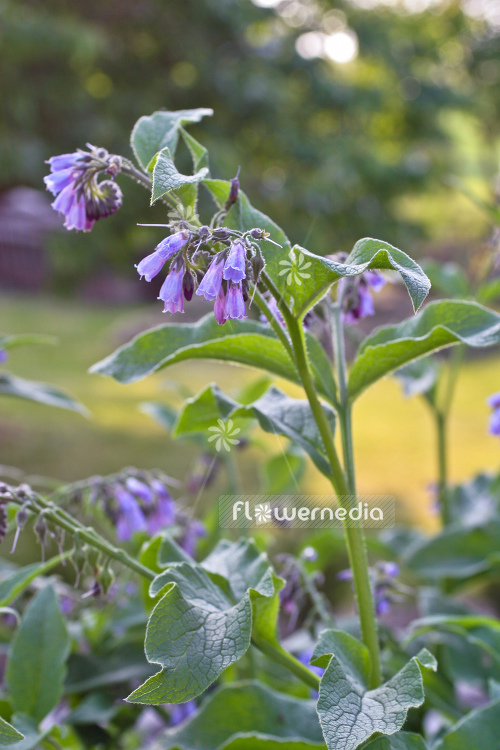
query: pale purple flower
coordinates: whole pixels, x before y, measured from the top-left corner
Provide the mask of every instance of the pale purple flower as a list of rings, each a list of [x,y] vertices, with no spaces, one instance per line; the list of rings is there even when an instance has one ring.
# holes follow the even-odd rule
[[[173,727],[181,723],[197,712],[197,704],[193,699],[182,704],[164,704],[164,708],[168,709],[169,715],[169,726]]]
[[[282,327],[286,327],[285,321],[280,311],[276,300],[274,297],[270,297],[267,301],[269,309]],[[262,312],[260,315],[260,320],[265,323],[268,323],[268,320]]]
[[[51,157],[46,161],[50,166],[52,172],[56,172],[58,171],[77,167],[82,168],[85,160],[84,156],[79,152],[71,152],[73,153],[63,154]]]
[[[500,392],[491,395],[487,400],[488,405],[493,409],[499,409],[500,407]]]
[[[384,278],[376,271],[368,270],[359,276],[351,279],[344,278],[339,281],[339,293],[342,297],[343,301],[343,317],[345,322],[352,323],[375,314],[374,302],[371,291],[378,292],[384,287],[386,282]]]
[[[246,278],[245,266],[246,258],[245,248],[241,240],[237,240],[232,243],[229,254],[225,262],[223,272],[223,278],[236,284]]]
[[[313,649],[297,653],[297,657],[300,662],[306,666],[315,674],[320,677],[322,677],[324,673],[325,669],[318,666],[313,665],[310,663],[313,655]]]
[[[8,357],[8,353],[6,349],[0,348],[0,364],[3,364],[7,361]]]
[[[164,308],[163,312],[168,312],[172,313],[179,312],[184,313],[183,285],[184,265],[174,263],[169,272],[169,273],[162,286],[158,298],[164,302]]]
[[[151,254],[147,256],[136,265],[135,266],[141,278],[145,278],[148,283],[162,270],[166,260],[155,251]]]
[[[493,409],[490,419],[489,426],[489,433],[495,436],[500,436],[500,391],[491,395],[487,400],[488,405]]]
[[[206,535],[206,530],[204,525],[199,520],[192,520],[188,525],[181,540],[179,541],[179,545],[189,556],[194,557],[198,538]]]
[[[136,531],[143,531],[147,529],[146,519],[135,497],[124,487],[118,484],[114,489],[114,495],[119,507],[119,515],[117,525],[117,537],[119,541],[128,541]]]
[[[226,297],[225,310],[226,319],[242,319],[247,317],[246,314],[245,305],[243,297],[241,281],[237,284],[229,283]]]
[[[214,307],[214,313],[218,324],[220,325],[224,324],[226,320],[225,305],[225,296],[223,287],[221,285]]]
[[[196,295],[203,296],[206,301],[215,301],[219,295],[221,289],[224,264],[224,255],[220,253],[215,256],[205,275],[196,291]]]
[[[148,513],[147,520],[149,534],[153,535],[174,524],[176,516],[176,509],[175,502],[168,489],[160,480],[154,479],[150,484],[155,491],[156,497],[156,503],[152,511]]]
[[[386,282],[385,278],[381,274],[373,270],[369,270],[364,272],[363,276],[366,281],[373,291],[378,292],[385,286]]]
[[[128,490],[134,494],[138,498],[148,505],[152,504],[156,496],[150,486],[135,477],[127,477],[125,484]]]
[[[188,237],[182,232],[177,232],[165,238],[159,243],[155,249],[155,252],[159,254],[164,260],[167,260],[186,245],[188,241]]]
[[[387,597],[379,596],[376,600],[375,608],[378,615],[381,616],[388,614],[391,608],[391,601]]]
[[[340,582],[348,581],[352,581],[353,577],[352,569],[348,568],[350,569],[345,569],[338,572],[336,576],[337,580],[342,581]]]

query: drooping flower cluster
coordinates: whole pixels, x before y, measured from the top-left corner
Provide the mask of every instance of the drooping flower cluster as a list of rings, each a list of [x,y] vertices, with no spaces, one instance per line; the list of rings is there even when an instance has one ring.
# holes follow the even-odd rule
[[[410,591],[407,587],[396,581],[400,573],[399,567],[395,562],[378,562],[371,571],[372,585],[374,594],[375,608],[378,615],[383,615],[388,614],[391,609],[392,603],[401,599],[402,595],[407,595]],[[351,569],[340,570],[336,577],[340,581],[353,581],[353,574]]]
[[[489,426],[489,430],[490,434],[500,437],[500,391],[490,396],[487,401],[488,405],[491,407],[492,411],[490,418]]]
[[[188,554],[194,555],[197,539],[205,533],[203,525],[195,519],[191,519],[176,503],[164,477],[151,476],[149,473],[127,472],[108,479],[94,478],[91,487],[91,503],[101,506],[115,527],[118,541],[129,541],[135,532],[147,532],[150,536],[169,528],[180,545]]]
[[[343,318],[346,323],[353,323],[366,317],[373,316],[375,312],[372,292],[379,292],[385,285],[386,281],[383,276],[376,271],[369,270],[356,277],[350,278],[344,278],[339,281],[338,288],[338,292],[342,299]]]
[[[52,205],[54,209],[65,216],[65,228],[90,232],[96,220],[112,215],[120,208],[122,201],[122,192],[113,179],[121,170],[122,161],[120,157],[109,154],[104,148],[97,148],[88,144],[89,151],[79,150],[75,152],[51,157],[48,161],[51,172],[44,179],[47,189],[56,197]],[[98,182],[98,177],[102,172],[112,178]]]
[[[267,237],[264,231],[256,228],[244,234],[224,228],[211,229],[207,226],[196,228],[186,222],[177,222],[177,231],[162,240],[151,254],[145,257],[136,267],[140,276],[150,282],[168,263],[168,273],[158,296],[164,303],[164,312],[184,312],[184,300],[190,301],[194,293],[207,301],[214,303],[214,311],[217,322],[222,325],[229,319],[242,319],[247,317],[245,303],[248,299],[249,281],[257,282],[264,265],[264,261],[257,242]]]

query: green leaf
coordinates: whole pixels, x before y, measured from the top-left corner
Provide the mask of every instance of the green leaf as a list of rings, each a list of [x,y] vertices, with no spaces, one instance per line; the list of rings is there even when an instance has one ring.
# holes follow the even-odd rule
[[[472,292],[469,281],[465,272],[459,265],[453,262],[442,263],[432,260],[423,260],[422,267],[430,280],[433,290],[452,298],[461,298],[471,296]]]
[[[7,666],[6,677],[15,711],[25,714],[39,722],[53,709],[60,699],[65,673],[65,663],[69,653],[70,643],[65,623],[59,608],[59,603],[52,587],[47,585],[32,600],[14,637]]]
[[[208,154],[208,150],[188,133],[184,128],[180,128],[180,132],[184,141],[190,152],[192,157],[194,171],[196,172],[204,168],[209,168]]]
[[[349,392],[352,399],[356,398],[367,388],[382,377],[416,359],[432,352],[457,343],[463,343],[473,347],[488,347],[500,342],[500,315],[474,302],[446,300],[431,303],[419,314],[396,325],[380,328],[364,340],[358,352],[349,377]]]
[[[24,739],[24,735],[18,731],[10,724],[2,718],[0,716],[0,746],[11,746],[19,741]]]
[[[313,701],[296,699],[275,691],[260,683],[252,681],[220,688],[204,702],[196,714],[180,726],[165,732],[156,743],[157,750],[223,750],[254,750],[310,750],[324,747],[323,740]]]
[[[15,715],[11,718],[22,734],[23,738],[10,745],[11,750],[40,750],[42,740],[49,734],[51,730],[47,728],[44,732],[39,730],[36,723],[30,718],[24,715]]]
[[[477,615],[455,616],[443,616],[436,615],[418,619],[411,624],[411,640],[429,633],[433,635],[433,639],[441,633],[459,636],[474,646],[478,647],[488,654],[493,661],[500,666],[500,622],[494,618]]]
[[[53,345],[57,343],[57,341],[54,337],[41,334],[19,334],[13,335],[7,334],[9,335],[0,335],[0,349],[8,350],[19,346],[32,345]]]
[[[122,383],[134,382],[166,366],[190,359],[206,359],[226,361],[262,369],[296,383],[300,382],[298,373],[287,352],[270,327],[265,324],[247,320],[243,321],[228,322],[223,326],[218,325],[211,312],[195,324],[159,326],[143,333],[91,368],[91,372],[110,376]],[[314,348],[316,364],[313,368],[316,385],[320,393],[331,400],[335,397],[331,390],[331,382],[323,380],[326,354],[316,356],[318,350]]]
[[[167,193],[180,188],[185,185],[198,182],[204,178],[208,173],[208,168],[204,167],[193,175],[182,175],[176,168],[169,149],[164,147],[158,154],[153,167],[151,204]]]
[[[477,295],[478,301],[485,304],[493,302],[497,300],[500,296],[500,277],[495,278],[482,284],[478,290]]]
[[[76,401],[65,392],[57,387],[44,383],[27,380],[10,374],[3,371],[0,375],[0,395],[12,396],[40,403],[47,405],[66,409],[78,412],[84,415],[88,414],[86,408],[81,404]]]
[[[45,563],[33,563],[18,569],[0,582],[0,607],[3,607],[11,603],[34,579],[47,573],[60,563],[66,555],[52,558]]]
[[[340,263],[316,255],[297,245],[292,248],[290,242],[282,230],[267,216],[253,207],[245,194],[241,190],[237,202],[229,211],[225,222],[227,226],[244,231],[259,227],[269,232],[271,239],[280,244],[281,248],[263,241],[261,247],[266,263],[266,271],[285,300],[292,305],[296,316],[301,317],[325,295],[330,286],[341,278],[359,275],[369,268],[378,269],[391,269],[399,272],[408,290],[415,310],[419,308],[430,290],[430,282],[418,264],[402,251],[380,240],[365,238],[357,242],[345,263]],[[229,194],[230,183],[218,180],[204,180],[205,184],[219,207],[223,206]],[[292,263],[296,269],[293,278],[288,281]]]
[[[272,434],[281,434],[293,441],[299,447],[306,451],[321,472],[329,477],[331,471],[322,440],[308,401],[291,398],[273,386],[263,396],[253,403],[245,406],[238,403],[223,393],[214,383],[204,389],[196,396],[186,401],[179,414],[173,435],[179,436],[194,432],[203,432],[216,425],[219,419],[225,420],[246,417],[256,418],[263,430]],[[335,429],[335,415],[330,406],[323,405],[333,433]]]
[[[417,734],[406,732],[399,732],[391,736],[379,737],[368,743],[362,750],[426,750],[426,745],[422,737]]]
[[[366,647],[354,638],[338,631],[326,631],[322,636],[313,656],[314,663],[322,665],[328,664],[321,680],[317,708],[328,750],[354,750],[377,732],[387,735],[395,734],[403,727],[409,708],[420,706],[424,699],[423,684],[421,671],[422,667],[436,669],[436,663],[431,654],[424,649],[386,683],[373,690],[367,690],[370,660]],[[333,652],[329,660],[326,659],[329,650]]]
[[[406,565],[421,577],[436,580],[443,578],[453,578],[458,579],[467,578],[489,569],[493,563],[499,559],[500,539],[500,520],[490,520],[483,524],[467,527],[455,524],[449,526],[437,536],[417,542],[408,549],[403,558]]]
[[[402,368],[396,371],[395,375],[403,387],[404,395],[409,398],[418,395],[422,395],[433,401],[433,393],[439,377],[439,365],[435,358],[429,356],[414,361]]]
[[[247,541],[245,549],[234,555],[234,566],[231,571],[231,581],[226,580],[221,572],[214,572],[216,551],[209,559],[210,574],[201,565],[182,563],[174,565],[154,579],[149,592],[154,596],[163,591],[163,595],[151,614],[146,631],[145,650],[149,662],[162,666],[161,671],[150,678],[129,696],[128,701],[155,705],[167,702],[184,702],[199,695],[213,683],[226,668],[243,656],[249,646],[252,632],[252,599],[256,597],[274,597],[275,591],[272,570],[251,542]]]
[[[177,411],[168,405],[161,402],[142,402],[140,405],[140,411],[150,417],[160,425],[168,433],[170,433],[177,419]]]
[[[182,126],[192,122],[199,122],[203,117],[212,115],[214,110],[201,108],[192,110],[183,110],[171,112],[159,111],[150,116],[142,116],[134,126],[131,136],[131,146],[139,164],[146,169],[157,152],[167,146],[174,155],[178,140],[179,131]]]
[[[295,492],[303,476],[306,467],[305,458],[302,452],[292,445],[285,451],[272,456],[263,464],[262,471],[263,476],[262,483],[262,492],[269,495],[284,494]]]
[[[498,740],[500,733],[500,700],[485,707],[471,712],[462,719],[439,741],[433,746],[433,750],[481,750],[498,747]]]

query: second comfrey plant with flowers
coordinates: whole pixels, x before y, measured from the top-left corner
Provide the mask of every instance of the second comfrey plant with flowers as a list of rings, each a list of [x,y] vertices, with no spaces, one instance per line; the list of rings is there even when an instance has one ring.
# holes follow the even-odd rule
[[[236,182],[210,178],[207,150],[187,132],[186,126],[211,113],[207,109],[177,112],[159,112],[139,120],[131,135],[137,166],[119,156],[108,161],[151,190],[152,201],[162,201],[176,215],[167,222],[169,233],[136,269],[148,281],[166,268],[167,274],[160,295],[167,312],[181,312],[194,294],[214,303],[214,311],[195,324],[169,324],[141,334],[92,369],[128,384],[172,363],[190,359],[218,359],[260,369],[302,386],[306,398],[295,400],[273,386],[251,404],[240,404],[211,384],[186,402],[173,429],[177,435],[200,431],[237,415],[257,419],[263,430],[285,436],[305,451],[331,484],[341,504],[348,509],[357,502],[351,413],[354,400],[377,380],[428,353],[459,342],[474,346],[487,346],[500,340],[500,315],[475,303],[446,301],[429,304],[414,317],[371,333],[362,343],[349,370],[344,350],[344,327],[373,311],[370,289],[377,291],[384,282],[378,271],[388,269],[400,275],[417,312],[428,294],[430,283],[420,266],[402,251],[381,240],[362,238],[347,256],[322,257],[290,243],[284,232],[251,204]],[[201,563],[163,559],[163,572],[134,570],[151,580],[150,592],[156,603],[151,614],[145,640],[146,656],[160,670],[130,695],[128,700],[151,704],[185,702],[202,693],[251,647],[255,647],[319,692],[317,711],[325,742],[330,750],[354,750],[378,733],[397,736],[397,748],[412,746],[402,731],[408,709],[424,702],[422,673],[437,666],[429,652],[407,652],[407,662],[397,671],[381,658],[373,586],[362,527],[345,527],[345,536],[359,619],[358,637],[330,628],[320,636],[310,664],[325,670],[321,678],[286,651],[279,641],[277,626],[281,581],[251,541],[221,542]],[[333,362],[303,321],[314,313],[332,337]],[[199,186],[203,185],[215,202],[215,214],[203,222],[197,218]],[[181,139],[192,155],[193,175],[182,175],[175,165],[175,152]],[[266,322],[247,317],[252,299]],[[78,192],[78,212],[82,212],[87,192]],[[68,228],[90,228],[70,218]],[[86,222],[94,221],[91,204],[85,210]],[[340,431],[341,451],[337,450],[333,435]],[[289,272],[300,264],[302,274]],[[54,205],[65,214],[67,205]]]

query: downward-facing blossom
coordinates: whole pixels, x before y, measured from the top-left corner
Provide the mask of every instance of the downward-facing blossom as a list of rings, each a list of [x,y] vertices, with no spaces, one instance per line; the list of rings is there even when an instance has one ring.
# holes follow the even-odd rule
[[[384,287],[386,282],[383,276],[376,271],[368,270],[359,276],[352,278],[344,278],[339,281],[339,294],[342,298],[343,315],[345,323],[353,323],[366,317],[373,316],[375,312],[373,297],[372,292],[378,292]]]
[[[500,437],[500,392],[498,392],[489,397],[487,401],[492,410],[492,413],[490,417],[489,427],[489,431],[492,435]]]
[[[168,312],[172,313],[179,312],[184,313],[183,285],[184,265],[182,264],[173,264],[161,288],[158,298],[164,302],[164,308],[163,312]]]
[[[222,253],[215,256],[210,265],[197,290],[195,295],[202,296],[208,301],[213,301],[217,299],[222,285],[224,265],[224,257]]]
[[[230,283],[227,290],[225,306],[225,313],[226,319],[242,319],[247,317],[244,302],[241,281],[237,284]]]
[[[220,325],[224,324],[227,318],[226,317],[225,307],[226,301],[224,290],[221,284],[221,286],[214,307],[214,314],[218,324]]]
[[[149,282],[161,271],[166,261],[170,259],[174,254],[178,252],[185,246],[188,241],[187,235],[183,232],[177,232],[165,238],[158,244],[153,253],[145,257],[140,263],[135,266],[141,278],[145,278]]]
[[[118,210],[122,202],[122,194],[120,188],[111,180],[104,180],[98,183],[97,176],[104,171],[114,177],[121,170],[121,160],[117,157],[108,154],[107,150],[91,147],[89,152],[79,151],[52,157],[48,161],[51,172],[44,179],[47,189],[56,197],[52,205],[55,210],[64,215],[66,228],[84,231],[90,231],[96,220],[109,216]]]
[[[231,246],[230,251],[224,265],[223,274],[223,278],[236,284],[246,278],[245,266],[246,260],[246,251],[244,245],[240,240],[236,240]]]
[[[114,495],[119,508],[119,515],[116,527],[117,531],[117,537],[119,541],[128,541],[136,531],[144,531],[148,528],[145,516],[139,505],[137,500],[123,485],[117,484],[114,489]]]

